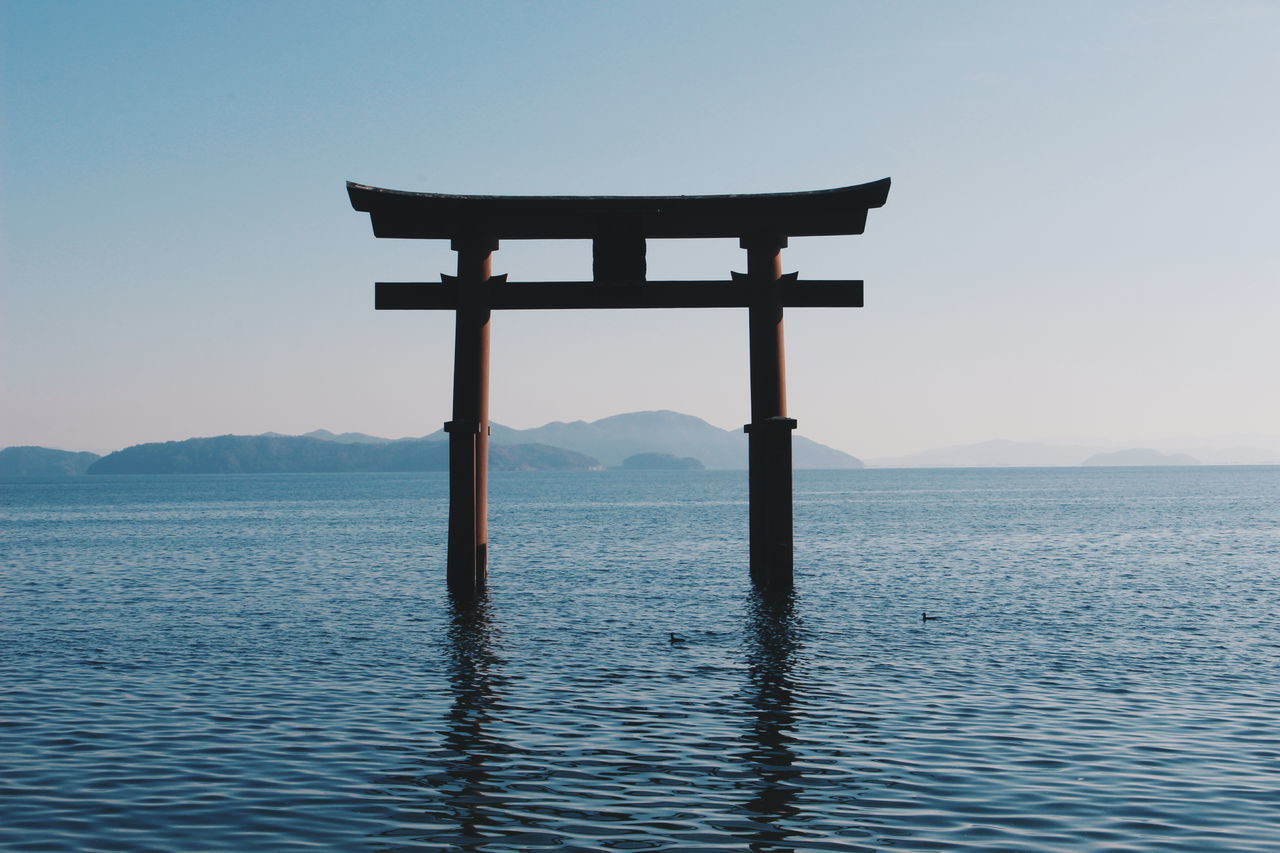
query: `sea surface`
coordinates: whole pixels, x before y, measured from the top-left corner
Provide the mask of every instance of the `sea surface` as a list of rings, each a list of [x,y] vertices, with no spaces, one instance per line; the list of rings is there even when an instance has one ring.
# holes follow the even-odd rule
[[[787,850],[1280,851],[1280,468],[879,470],[796,473],[796,593],[780,601],[757,600],[748,585],[745,472],[510,473],[492,476],[490,590],[474,607],[450,602],[443,578],[447,480],[439,474],[112,476],[0,482],[0,849],[18,851]]]

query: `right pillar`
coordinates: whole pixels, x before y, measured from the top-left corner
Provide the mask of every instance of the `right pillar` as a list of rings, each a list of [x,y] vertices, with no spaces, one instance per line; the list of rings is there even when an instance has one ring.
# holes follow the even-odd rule
[[[751,398],[751,422],[744,426],[749,441],[749,508],[750,570],[753,583],[760,589],[775,591],[791,589],[793,578],[792,461],[791,434],[797,422],[787,417],[783,320],[783,282],[780,252],[787,244],[786,236],[758,235],[741,238],[740,246],[748,252],[746,284],[751,290],[749,309],[749,338]]]
[[[487,474],[489,431],[489,365],[491,308],[489,297],[492,252],[498,248],[497,240],[485,236],[453,240],[452,246],[458,255],[458,276],[453,280],[458,289],[458,304],[456,312],[453,405],[453,418],[443,426],[449,437],[450,467],[450,495],[447,570],[448,586],[455,595],[464,599],[473,598],[483,592],[487,579]]]

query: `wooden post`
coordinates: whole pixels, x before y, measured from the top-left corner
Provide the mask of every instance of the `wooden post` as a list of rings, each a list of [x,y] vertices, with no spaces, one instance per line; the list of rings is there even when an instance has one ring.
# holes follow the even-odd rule
[[[450,444],[450,504],[447,567],[448,584],[452,592],[463,597],[473,596],[482,591],[487,579],[487,472],[489,429],[489,343],[491,310],[489,292],[491,253],[499,247],[496,238],[478,237],[452,240],[451,246],[458,254],[458,276],[453,280],[458,290],[458,307],[456,311],[453,405],[453,419],[444,425]]]
[[[788,245],[786,236],[758,235],[741,239],[740,246],[748,252],[747,286],[752,290],[749,311],[749,339],[751,395],[751,422],[744,427],[749,440],[749,485],[750,569],[756,587],[774,592],[792,588],[793,579],[792,455],[791,434],[797,422],[787,417],[786,398],[782,282],[780,250]]]

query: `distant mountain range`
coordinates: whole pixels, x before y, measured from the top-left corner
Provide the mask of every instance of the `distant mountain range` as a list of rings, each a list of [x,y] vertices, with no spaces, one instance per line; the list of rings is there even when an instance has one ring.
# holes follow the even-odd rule
[[[447,470],[446,436],[441,430],[421,438],[389,439],[362,433],[316,430],[299,437],[267,432],[257,436],[228,436],[139,445],[99,458],[96,454],[35,447],[11,447],[0,450],[0,476],[56,476],[81,473],[399,471]],[[586,468],[695,467],[694,463],[713,469],[745,469],[747,438],[741,431],[721,429],[695,416],[664,410],[617,415],[594,421],[555,422],[523,430],[492,424],[491,463],[492,470],[580,470]],[[872,467],[1038,467],[1126,465],[1280,464],[1280,436],[1241,435],[1160,440],[1146,447],[996,440],[870,460]],[[792,436],[795,468],[861,468],[863,463],[850,455],[799,436]]]
[[[642,453],[693,459],[710,469],[745,469],[747,465],[747,437],[742,431],[721,429],[700,418],[668,410],[657,410],[616,415],[593,421],[554,422],[530,429],[516,429],[497,424],[491,424],[491,447],[532,443],[564,448],[596,458],[606,468],[622,467],[628,458]],[[793,434],[793,465],[799,469],[843,469],[863,467],[863,463],[854,456]],[[336,434],[326,430],[316,430],[303,436],[347,444],[366,444],[413,441],[418,439],[387,439],[361,433]],[[444,441],[447,435],[442,429],[423,437],[427,440]]]
[[[428,440],[368,442],[343,442],[312,437],[268,435],[226,436],[137,445],[102,457],[88,467],[87,474],[293,473],[448,471],[449,457],[447,442]],[[601,467],[596,459],[568,450],[537,444],[524,444],[491,448],[489,463],[491,470],[588,470]]]
[[[1280,464],[1280,451],[1259,447],[1236,446],[1228,448],[1200,447],[1184,452],[1175,451],[1168,447],[1162,450],[1149,447],[1119,449],[1099,446],[994,440],[973,444],[933,449],[905,456],[871,459],[868,464],[874,467],[1031,467],[1232,464]]]
[[[1082,466],[1177,466],[1202,464],[1199,460],[1187,454],[1166,454],[1156,450],[1147,448],[1139,448],[1094,454],[1082,462]]]
[[[441,430],[424,437],[393,440],[365,434],[317,430],[300,437],[271,433],[254,436],[223,436],[136,445],[101,457],[42,448],[11,448],[0,454],[0,475],[43,476],[74,473],[105,474],[216,473],[301,473],[373,471],[441,471],[449,469],[446,434]],[[610,467],[646,468],[746,468],[747,436],[742,432],[717,428],[702,419],[670,411],[627,413],[592,422],[557,422],[533,429],[518,430],[494,424],[491,431],[490,462],[491,470],[581,470]],[[847,454],[795,435],[792,454],[797,468],[859,468],[863,463]]]
[[[411,441],[415,439],[387,439],[362,433],[350,432],[337,434],[325,429],[318,429],[299,436],[288,436],[281,433],[271,432],[263,433],[263,437],[297,437],[312,438],[345,444],[379,444],[391,441]]]
[[[692,457],[710,469],[745,469],[747,465],[747,436],[742,431],[721,429],[697,417],[667,410],[621,414],[594,421],[553,422],[540,427],[520,430],[493,424],[491,438],[494,445],[533,442],[567,448],[598,458],[605,467],[620,467],[627,458],[640,453],[656,453],[679,457]],[[793,434],[793,465],[801,469],[833,469],[862,468],[864,463],[851,455]],[[426,437],[443,438],[443,430]]]
[[[994,440],[974,444],[929,450],[905,456],[870,460],[875,467],[1042,467],[1079,465],[1086,458],[1096,453],[1100,449],[1081,446],[1053,445],[1036,442],[1021,442],[1002,440]]]

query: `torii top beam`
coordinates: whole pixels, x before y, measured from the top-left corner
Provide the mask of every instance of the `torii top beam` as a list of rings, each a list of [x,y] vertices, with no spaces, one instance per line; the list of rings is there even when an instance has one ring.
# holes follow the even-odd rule
[[[777,237],[851,235],[863,233],[868,209],[884,206],[891,182],[888,178],[864,184],[809,192],[691,196],[477,196],[406,192],[346,183],[353,209],[370,213],[375,237],[423,239],[453,239],[480,237],[500,240],[521,239],[597,239],[616,235],[628,238],[715,238],[772,235]]]

